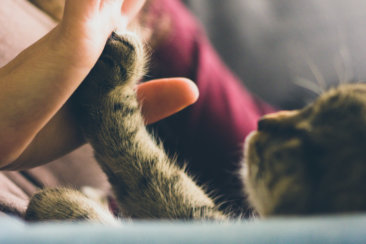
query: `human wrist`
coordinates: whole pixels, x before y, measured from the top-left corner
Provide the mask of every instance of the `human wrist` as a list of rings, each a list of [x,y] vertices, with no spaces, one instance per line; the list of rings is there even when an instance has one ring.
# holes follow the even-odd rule
[[[69,66],[69,68],[73,70],[77,70],[88,73],[95,64],[101,53],[104,47],[106,41],[108,37],[102,38],[93,38],[91,39],[83,33],[69,30],[60,23],[60,24],[53,29],[49,34],[51,35],[47,39],[47,44],[51,53],[56,57],[59,67],[64,68],[61,66]]]

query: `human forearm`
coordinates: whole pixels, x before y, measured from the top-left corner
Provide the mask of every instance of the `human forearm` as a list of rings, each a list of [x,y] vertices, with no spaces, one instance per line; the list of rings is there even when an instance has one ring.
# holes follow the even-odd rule
[[[40,131],[26,148],[15,161],[1,169],[4,170],[22,170],[32,168],[52,161],[72,151],[84,143],[84,140],[70,110],[70,104],[66,103],[56,114]]]
[[[68,98],[88,73],[86,65],[84,71],[81,66],[76,67],[68,58],[70,55],[64,51],[62,40],[57,27],[42,39],[27,49],[19,55],[11,62],[0,70],[0,113],[2,118],[0,121],[0,166],[3,166],[15,160],[25,149],[37,134],[56,113],[61,108]]]

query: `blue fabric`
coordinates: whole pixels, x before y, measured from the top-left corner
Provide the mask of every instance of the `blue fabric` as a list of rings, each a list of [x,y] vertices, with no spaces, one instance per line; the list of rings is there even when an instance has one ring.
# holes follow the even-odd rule
[[[176,222],[139,222],[125,223],[120,227],[110,227],[87,223],[59,223],[27,224],[19,220],[11,218],[0,218],[0,243],[267,243],[320,243],[324,244],[331,243],[366,243],[366,215],[353,215],[350,216],[295,218],[280,218],[265,220],[258,220],[246,222],[233,222],[221,224],[217,223],[197,222],[190,223]]]

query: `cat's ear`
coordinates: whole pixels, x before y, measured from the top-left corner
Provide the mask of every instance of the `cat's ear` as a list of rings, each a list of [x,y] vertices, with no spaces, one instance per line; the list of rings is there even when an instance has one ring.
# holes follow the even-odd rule
[[[291,111],[282,111],[266,115],[261,118],[258,122],[258,130],[261,131],[266,131],[275,130],[279,128],[290,128],[303,131],[310,131],[312,127],[310,121],[305,118],[304,119],[301,115],[301,110],[295,110]]]
[[[282,111],[265,115],[258,121],[258,130],[260,131],[265,130],[269,130],[277,128],[280,126],[282,127],[287,124],[292,124],[293,122],[292,118],[293,118],[300,113],[296,110],[292,111]]]

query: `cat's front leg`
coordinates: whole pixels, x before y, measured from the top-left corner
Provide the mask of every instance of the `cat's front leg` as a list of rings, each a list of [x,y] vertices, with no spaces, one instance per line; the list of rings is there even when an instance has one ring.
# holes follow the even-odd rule
[[[226,217],[218,210],[213,201],[186,173],[183,169],[179,168],[172,158],[168,157],[163,149],[147,131],[141,114],[134,87],[143,74],[144,60],[142,44],[137,38],[130,35],[125,35],[121,37],[114,35],[108,42],[106,48],[96,66],[85,81],[78,94],[76,94],[80,109],[79,114],[85,136],[94,148],[96,158],[111,182],[121,208],[124,214],[138,218],[200,219],[204,218],[215,219],[222,219]]]
[[[79,191],[72,189],[59,187],[61,188],[51,188],[42,190],[32,196],[26,211],[24,218],[28,221],[53,221],[57,220],[70,221],[89,221],[111,225],[119,225],[119,223],[105,206],[103,206],[98,202],[89,198],[84,194]]]

